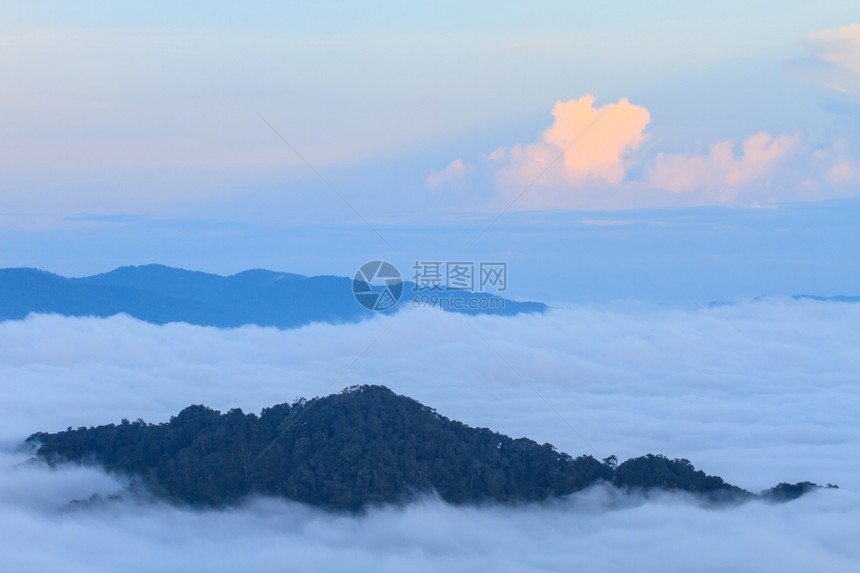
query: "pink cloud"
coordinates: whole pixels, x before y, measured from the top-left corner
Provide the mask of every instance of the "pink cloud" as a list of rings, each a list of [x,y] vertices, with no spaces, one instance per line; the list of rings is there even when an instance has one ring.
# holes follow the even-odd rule
[[[821,178],[828,183],[836,185],[849,183],[858,178],[860,174],[856,165],[847,155],[847,142],[843,139],[838,139],[830,147],[816,150],[812,154],[813,163],[817,168],[823,172]]]
[[[856,24],[848,26],[817,32],[810,35],[810,42],[817,47],[818,54],[821,58],[860,76],[860,25]]]
[[[551,170],[541,176],[539,184],[554,184],[563,183],[580,187],[590,180],[599,179],[612,184],[622,183],[626,177],[625,155],[638,148],[647,136],[643,133],[650,120],[650,113],[643,107],[631,104],[625,97],[616,103],[594,108],[594,95],[585,95],[579,99],[556,103],[551,112],[555,119],[552,125],[541,133],[538,141],[530,144],[517,144],[510,148],[500,148],[491,153],[487,159],[506,162],[497,174],[502,184],[527,185],[537,178],[555,160],[559,158]],[[569,145],[580,136],[579,140],[566,151]],[[596,118],[594,125],[583,133]]]
[[[812,32],[807,38],[805,44],[809,52],[809,57],[797,59],[787,64],[787,71],[799,79],[818,86],[860,98],[860,24]]]
[[[738,188],[761,178],[773,170],[779,161],[799,148],[802,138],[799,134],[774,137],[767,133],[761,132],[747,138],[742,145],[741,155],[737,158],[734,153],[734,142],[724,141],[713,143],[705,155],[673,154],[660,153],[648,168],[648,179],[651,186],[677,193],[690,192],[701,189],[721,192],[723,198],[731,200]]]
[[[430,173],[427,178],[427,185],[432,191],[446,185],[458,186],[469,176],[474,172],[474,166],[464,163],[463,158],[458,158],[450,163],[446,168],[440,171],[435,171]]]
[[[858,171],[853,162],[844,157],[840,157],[831,165],[826,174],[827,181],[834,183],[844,183],[856,179],[858,175]]]
[[[598,107],[592,94],[556,104],[551,110],[554,120],[533,142],[498,148],[482,156],[483,166],[492,169],[496,182],[493,210],[499,208],[520,210],[577,209],[597,211],[661,207],[679,207],[729,203],[748,206],[767,205],[785,201],[814,200],[857,195],[858,189],[850,184],[860,178],[857,162],[848,155],[846,142],[838,140],[817,151],[811,151],[801,134],[772,134],[762,131],[751,135],[741,142],[727,140],[711,143],[703,153],[646,153],[640,149],[649,135],[645,131],[652,119],[649,110],[625,99]],[[442,171],[429,174],[428,185],[431,189],[460,180],[474,170],[459,158]]]

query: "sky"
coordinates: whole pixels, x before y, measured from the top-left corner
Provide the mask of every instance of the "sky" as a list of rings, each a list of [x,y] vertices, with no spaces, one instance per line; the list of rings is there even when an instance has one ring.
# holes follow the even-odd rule
[[[534,7],[510,2],[409,4],[324,2],[186,3],[14,2],[4,3],[0,44],[0,267],[34,266],[68,276],[84,276],[128,264],[160,263],[224,274],[260,267],[305,274],[350,275],[367,260],[392,260],[404,273],[417,260],[507,261],[512,297],[568,303],[602,303],[623,298],[665,304],[695,304],[768,295],[860,293],[857,217],[860,211],[860,11],[854,2],[723,2],[711,7],[682,2],[546,2]]]
[[[0,565],[14,571],[282,570],[286,560],[295,571],[472,571],[637,570],[856,571],[860,556],[856,541],[860,528],[860,423],[857,406],[860,369],[860,305],[769,298],[716,308],[682,309],[645,304],[578,305],[538,315],[468,317],[435,311],[408,311],[347,325],[315,324],[291,331],[251,326],[225,330],[184,324],[152,325],[122,315],[104,319],[39,316],[0,325]],[[651,452],[690,459],[696,467],[752,491],[803,480],[840,485],[782,505],[757,502],[717,510],[682,495],[623,496],[600,487],[547,503],[513,507],[452,507],[432,497],[402,508],[381,508],[359,518],[338,516],[281,500],[257,499],[227,510],[200,512],[147,501],[120,499],[93,506],[69,508],[69,501],[118,492],[127,481],[92,468],[21,465],[30,455],[17,449],[30,433],[117,422],[123,418],[162,422],[192,403],[259,413],[263,407],[336,391],[351,385],[381,383],[468,424],[552,444],[573,455],[617,455],[621,460]]]

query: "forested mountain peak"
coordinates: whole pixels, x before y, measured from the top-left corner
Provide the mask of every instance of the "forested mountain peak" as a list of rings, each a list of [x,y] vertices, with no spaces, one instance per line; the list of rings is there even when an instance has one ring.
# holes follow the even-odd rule
[[[473,428],[439,414],[436,410],[380,385],[351,386],[336,394],[310,400],[301,399],[263,409],[259,415],[232,408],[225,414],[202,405],[190,405],[164,423],[148,424],[142,420],[33,435],[27,441],[38,446],[36,457],[53,464],[65,462],[100,465],[109,471],[132,476],[159,496],[178,503],[214,507],[235,503],[253,494],[276,496],[338,510],[359,510],[373,504],[404,502],[418,494],[434,493],[450,503],[532,502],[572,493],[601,482],[626,490],[677,490],[698,494],[712,500],[743,500],[753,494],[694,468],[690,461],[649,454],[617,464],[614,455],[600,462],[588,454],[574,458],[547,443],[542,445],[526,438],[514,438],[483,428]],[[770,497],[789,500],[817,486],[781,484]]]

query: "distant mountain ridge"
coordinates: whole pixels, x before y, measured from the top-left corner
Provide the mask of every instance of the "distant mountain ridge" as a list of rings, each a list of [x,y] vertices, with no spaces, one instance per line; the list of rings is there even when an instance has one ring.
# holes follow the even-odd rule
[[[106,273],[80,278],[69,278],[32,268],[0,268],[0,321],[22,319],[31,313],[54,313],[67,316],[90,316],[105,317],[123,313],[150,323],[184,322],[203,326],[236,327],[248,324],[292,328],[315,322],[344,323],[370,318],[375,313],[359,305],[352,295],[352,278],[332,276],[306,276],[260,269],[255,269],[225,276],[152,264],[140,266],[125,266]],[[503,308],[461,311],[471,314],[481,313],[511,315],[523,312],[543,312],[548,307],[541,303],[504,300]],[[500,298],[484,293],[458,292],[455,296],[465,299]],[[410,303],[409,293],[413,283],[404,282],[404,295],[398,306]]]
[[[795,301],[810,300],[820,302],[843,303],[860,303],[860,296],[849,296],[845,295],[829,296],[822,296],[816,295],[803,294],[799,295],[792,295],[791,299]],[[708,303],[708,308],[715,308],[731,306],[737,303],[735,301],[719,300],[713,300]],[[756,301],[767,300],[768,296],[759,296],[752,299]]]
[[[803,294],[805,295],[795,295],[791,298],[795,300],[810,300],[826,302],[837,302],[856,303],[860,302],[860,296],[847,296],[843,295],[824,297],[823,296],[809,295]]]
[[[137,478],[135,482],[165,500],[194,506],[217,507],[238,503],[252,495],[271,495],[336,510],[359,511],[370,505],[405,502],[416,495],[436,494],[448,502],[458,504],[492,502],[511,503],[534,502],[573,493],[602,482],[623,491],[684,491],[713,502],[739,502],[757,497],[784,502],[820,487],[810,482],[784,483],[756,495],[697,469],[687,460],[648,454],[618,464],[615,455],[600,461],[590,456],[574,457],[526,438],[515,439],[485,428],[474,428],[440,415],[435,410],[383,386],[353,386],[337,394],[264,408],[259,416],[234,409],[224,414],[201,405],[189,406],[165,424],[147,424],[143,420],[49,433],[35,433],[26,440],[36,451],[37,458],[50,464],[69,462],[101,466],[107,471]]]

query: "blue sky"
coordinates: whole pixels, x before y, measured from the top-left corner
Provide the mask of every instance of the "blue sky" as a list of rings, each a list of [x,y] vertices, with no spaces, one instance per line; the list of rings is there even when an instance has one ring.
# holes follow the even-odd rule
[[[0,266],[36,266],[71,276],[101,272],[123,264],[162,263],[225,274],[259,266],[309,274],[349,275],[368,258],[387,258],[405,270],[413,260],[508,260],[512,295],[555,301],[602,301],[620,298],[689,303],[771,294],[860,294],[857,227],[860,199],[860,11],[852,2],[725,2],[714,8],[679,2],[637,3],[436,3],[418,6],[383,3],[149,3],[141,4],[13,2],[4,5],[0,57]],[[257,116],[257,111],[344,197],[350,208]],[[507,212],[473,245],[474,238],[505,208]],[[380,240],[353,208],[386,239]]]

